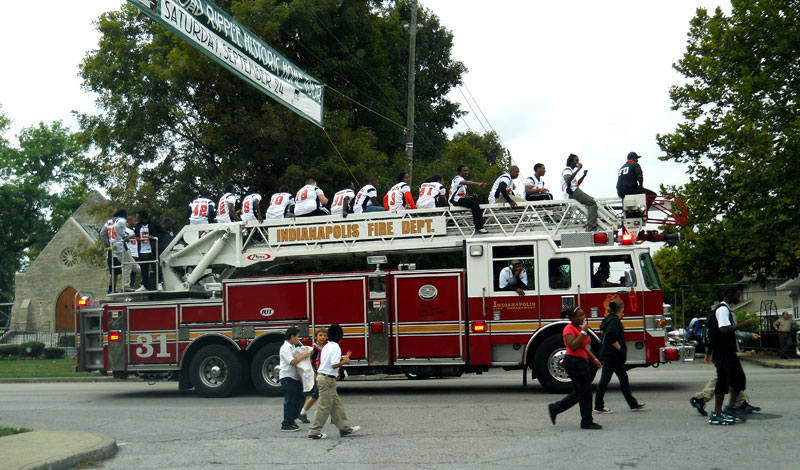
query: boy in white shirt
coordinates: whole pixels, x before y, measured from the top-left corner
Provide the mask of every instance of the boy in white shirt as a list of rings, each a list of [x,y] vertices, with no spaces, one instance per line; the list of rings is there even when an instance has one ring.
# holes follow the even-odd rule
[[[294,356],[294,351],[300,341],[299,336],[299,328],[292,326],[286,329],[285,335],[286,339],[279,351],[280,363],[279,381],[284,389],[284,415],[281,427],[281,431],[290,432],[298,431],[299,427],[294,421],[299,415],[304,403],[303,385],[295,365],[311,355],[311,351]]]
[[[318,406],[307,436],[310,439],[323,439],[328,436],[320,431],[330,415],[333,423],[338,429],[341,437],[349,436],[360,430],[360,426],[350,426],[347,415],[337,391],[337,381],[338,369],[343,365],[350,364],[351,350],[344,355],[341,354],[341,349],[338,343],[343,338],[343,331],[340,325],[334,324],[328,328],[328,341],[323,348],[320,357],[320,362],[317,372],[317,386],[319,390]]]

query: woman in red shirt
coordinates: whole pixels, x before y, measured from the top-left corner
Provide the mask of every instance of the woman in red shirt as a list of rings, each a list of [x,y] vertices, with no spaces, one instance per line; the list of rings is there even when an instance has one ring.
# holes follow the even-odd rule
[[[590,350],[591,340],[588,335],[588,325],[585,321],[585,313],[579,306],[575,308],[562,312],[562,317],[569,317],[570,323],[563,329],[563,335],[566,352],[563,361],[563,367],[573,383],[573,391],[561,400],[548,405],[548,409],[551,422],[555,424],[557,415],[571,408],[574,404],[579,403],[580,407],[582,429],[602,429],[601,425],[593,422],[592,413],[592,391],[591,387],[592,377],[589,365],[590,360],[600,369],[601,363]]]

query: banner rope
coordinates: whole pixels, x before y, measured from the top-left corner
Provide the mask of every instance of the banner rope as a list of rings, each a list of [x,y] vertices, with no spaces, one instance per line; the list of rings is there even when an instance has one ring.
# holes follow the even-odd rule
[[[349,166],[346,162],[343,156],[334,143],[332,139],[328,133],[325,127],[322,127],[322,129],[332,146],[352,177],[357,186],[361,187],[360,183],[353,173]]]

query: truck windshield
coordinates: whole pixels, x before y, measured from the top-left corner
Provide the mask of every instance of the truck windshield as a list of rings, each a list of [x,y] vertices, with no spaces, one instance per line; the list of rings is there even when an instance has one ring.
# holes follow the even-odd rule
[[[659,278],[652,260],[649,253],[644,253],[640,255],[640,265],[646,287],[652,290],[660,290],[661,286]]]

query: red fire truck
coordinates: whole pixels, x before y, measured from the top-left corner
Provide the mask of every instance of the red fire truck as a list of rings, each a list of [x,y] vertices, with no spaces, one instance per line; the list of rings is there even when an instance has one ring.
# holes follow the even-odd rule
[[[629,343],[628,366],[639,367],[693,358],[692,347],[666,347],[664,334],[671,319],[647,245],[636,239],[643,224],[642,201],[626,199],[625,212],[619,199],[598,200],[600,232],[584,233],[586,208],[575,201],[522,202],[515,209],[502,204],[482,206],[489,234],[475,235],[470,212],[460,208],[422,209],[388,213],[352,214],[345,218],[333,216],[186,226],[165,250],[160,261],[166,287],[163,291],[114,294],[78,309],[79,370],[99,370],[119,378],[134,376],[147,380],[177,380],[181,389],[193,388],[202,396],[228,397],[249,380],[259,392],[269,395],[281,394],[276,371],[278,352],[288,325],[299,325],[304,336],[310,336],[315,328],[337,323],[345,329],[341,347],[352,352],[348,374],[405,374],[412,378],[457,376],[471,372],[480,374],[492,367],[521,370],[524,385],[529,377],[537,379],[547,391],[562,392],[571,387],[560,363],[565,352],[561,332],[566,323],[559,312],[581,305],[592,327],[598,327],[608,302],[619,297],[625,302],[624,322]],[[237,267],[269,269],[282,264],[330,259],[338,257],[366,257],[370,265],[366,271],[235,278]],[[386,255],[422,256],[453,251],[459,263],[439,269],[416,269],[411,263],[385,270]],[[500,277],[514,260],[524,264],[521,276],[527,287],[520,292],[501,289]]]

